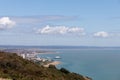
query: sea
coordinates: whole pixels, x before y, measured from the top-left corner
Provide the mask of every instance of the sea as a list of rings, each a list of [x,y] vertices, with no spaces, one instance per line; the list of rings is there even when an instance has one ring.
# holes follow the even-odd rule
[[[62,67],[67,69],[68,70],[72,72],[78,73],[82,75],[87,76],[93,79],[94,80],[120,80],[120,48],[101,48],[103,49],[96,48],[92,48],[88,49],[90,48],[78,49],[79,48],[75,49],[76,48],[72,49],[50,49],[48,50],[53,51],[53,54],[40,54],[39,56],[45,57],[49,57],[55,60],[59,61],[62,63],[58,65],[57,64],[57,68],[62,68]],[[60,59],[54,59],[56,56],[60,56],[62,58]],[[57,53],[54,53],[55,52]]]
[[[37,56],[41,57],[45,57],[53,59],[56,61],[60,61],[62,63],[56,66],[56,67],[60,69],[61,67],[65,68],[70,71],[76,73],[86,76],[87,76],[93,79],[94,80],[120,80],[120,47],[112,47],[108,48],[104,47],[68,47],[70,46],[65,47],[61,46],[63,47],[51,46],[36,46],[38,47],[33,46],[29,47],[23,46],[9,46],[5,47],[7,46],[3,46],[0,48],[4,47],[9,48],[40,48],[42,50],[46,50],[49,52],[46,54],[40,54]],[[55,59],[56,56],[60,56],[62,58],[60,59]]]

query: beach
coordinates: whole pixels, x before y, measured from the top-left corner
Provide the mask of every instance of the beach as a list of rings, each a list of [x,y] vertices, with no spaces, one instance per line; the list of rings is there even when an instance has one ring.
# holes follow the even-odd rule
[[[49,65],[54,65],[55,66],[61,63],[60,61],[54,61],[50,63],[49,63],[43,66],[45,67],[49,67]]]

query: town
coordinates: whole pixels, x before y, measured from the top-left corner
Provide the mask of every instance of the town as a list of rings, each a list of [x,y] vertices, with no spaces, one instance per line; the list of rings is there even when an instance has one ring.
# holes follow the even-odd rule
[[[40,50],[40,49],[23,49],[23,48],[19,48],[19,49],[7,49],[8,48],[0,49],[1,51],[3,51],[3,52],[16,53],[18,56],[21,56],[23,59],[27,59],[27,60],[31,61],[40,65],[40,66],[45,66],[48,65],[47,68],[49,65],[48,64],[52,64],[53,62],[56,62],[54,60],[48,57],[40,57],[39,54],[54,53],[50,51]],[[56,65],[56,64],[53,64],[53,65]],[[58,57],[58,56],[56,58]],[[59,58],[61,58],[59,57]],[[58,63],[57,63],[58,64]]]

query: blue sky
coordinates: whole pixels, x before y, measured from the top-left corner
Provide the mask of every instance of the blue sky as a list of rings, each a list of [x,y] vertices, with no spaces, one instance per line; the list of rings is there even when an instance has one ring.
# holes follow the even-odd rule
[[[33,0],[0,0],[0,45],[51,45],[64,45],[83,46],[120,46],[120,0]]]

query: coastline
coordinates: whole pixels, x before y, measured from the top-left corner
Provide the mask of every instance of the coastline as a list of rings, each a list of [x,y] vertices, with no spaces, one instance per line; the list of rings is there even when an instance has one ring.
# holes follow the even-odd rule
[[[61,62],[59,61],[54,61],[50,63],[49,63],[43,66],[45,67],[49,67],[49,65],[54,65],[55,66],[61,64]]]

